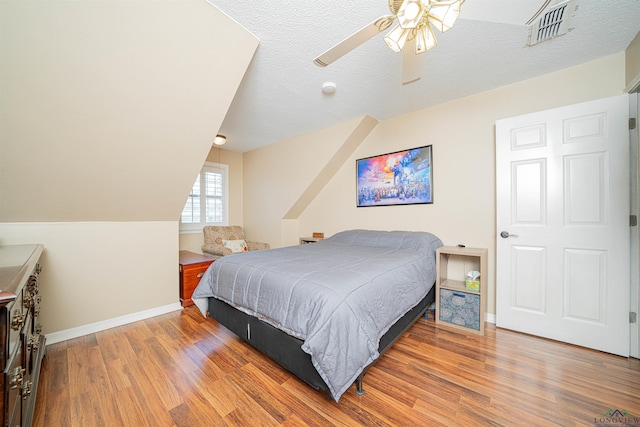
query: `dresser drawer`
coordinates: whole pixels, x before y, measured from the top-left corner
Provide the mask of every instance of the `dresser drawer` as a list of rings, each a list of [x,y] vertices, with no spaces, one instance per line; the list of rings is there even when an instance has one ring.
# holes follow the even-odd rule
[[[28,316],[28,311],[22,309],[22,298],[19,298],[18,300],[0,308],[0,335],[2,338],[0,356],[0,370],[5,370],[10,359],[21,345],[22,332]]]
[[[23,387],[25,387],[26,373],[22,365],[22,361],[23,355],[20,349],[10,361],[10,363],[5,371],[2,375],[4,384],[5,396],[4,402],[7,406],[4,412],[6,419],[11,421],[8,425],[12,426],[21,425],[21,408]]]
[[[17,294],[16,300],[12,305],[8,306],[8,329],[9,333],[7,358],[10,358],[22,344],[22,335],[25,323],[27,322],[29,313],[23,304],[22,291]]]

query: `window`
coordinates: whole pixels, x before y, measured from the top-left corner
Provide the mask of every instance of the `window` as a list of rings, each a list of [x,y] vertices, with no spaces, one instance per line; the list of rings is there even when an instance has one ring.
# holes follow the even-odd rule
[[[184,232],[195,231],[201,232],[203,227],[209,225],[227,225],[228,219],[228,165],[206,162],[196,179],[182,212],[180,222],[180,231]]]

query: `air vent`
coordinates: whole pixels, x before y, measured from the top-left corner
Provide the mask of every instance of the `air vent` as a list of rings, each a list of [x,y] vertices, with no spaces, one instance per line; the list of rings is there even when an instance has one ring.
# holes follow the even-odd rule
[[[532,18],[530,28],[529,47],[567,33],[569,28],[569,24],[575,8],[575,0],[565,0],[552,5],[539,13],[539,17]]]

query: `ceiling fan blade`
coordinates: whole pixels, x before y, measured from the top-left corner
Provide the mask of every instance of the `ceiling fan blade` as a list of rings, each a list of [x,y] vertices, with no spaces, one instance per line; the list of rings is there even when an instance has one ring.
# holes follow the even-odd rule
[[[332,63],[344,55],[362,44],[381,32],[390,27],[395,17],[393,16],[382,16],[375,21],[369,24],[326,51],[314,59],[314,63],[319,66],[324,67]]]
[[[416,37],[415,37],[405,43],[403,57],[402,80],[403,86],[414,82],[420,80],[422,73],[422,55],[415,54]]]

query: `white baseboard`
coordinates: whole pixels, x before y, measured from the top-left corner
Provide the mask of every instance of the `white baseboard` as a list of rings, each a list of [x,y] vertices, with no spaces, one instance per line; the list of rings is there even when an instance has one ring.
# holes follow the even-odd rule
[[[179,302],[123,316],[77,327],[57,332],[46,334],[46,344],[48,345],[76,338],[115,327],[127,324],[179,310],[183,308]],[[496,314],[485,313],[485,322],[496,324]]]
[[[46,344],[49,345],[105,330],[115,327],[131,323],[182,309],[181,303],[175,303],[163,306],[106,320],[69,329],[57,332],[46,334]]]

